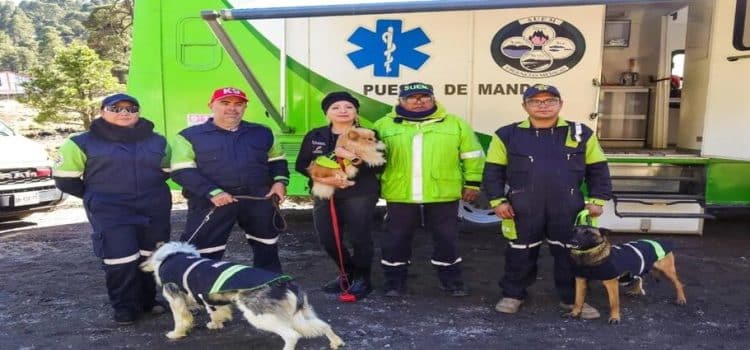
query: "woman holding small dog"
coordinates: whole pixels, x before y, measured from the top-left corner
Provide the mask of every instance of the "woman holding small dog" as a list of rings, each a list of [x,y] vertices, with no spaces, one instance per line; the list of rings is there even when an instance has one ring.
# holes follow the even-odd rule
[[[354,178],[349,180],[335,177],[312,178],[307,169],[311,162],[320,156],[325,156],[335,161],[339,158],[351,161],[357,158],[355,154],[344,149],[336,147],[337,139],[357,125],[359,101],[347,92],[331,92],[322,100],[321,106],[330,124],[312,130],[305,135],[295,168],[298,172],[310,178],[310,188],[313,181],[336,187],[333,197],[339,224],[348,237],[353,249],[350,251],[342,246],[343,263],[350,285],[349,292],[360,299],[372,291],[370,276],[372,260],[374,252],[371,228],[372,217],[379,195],[380,188],[377,174],[382,170],[382,166],[371,167],[366,162],[358,165],[359,170]],[[316,231],[324,248],[330,257],[338,264],[339,257],[335,238],[331,211],[329,205],[329,200],[315,197],[314,201],[313,218]],[[328,293],[342,293],[342,284],[339,277],[323,286],[323,290]]]
[[[139,103],[134,97],[124,94],[115,94],[104,99],[101,106],[101,117],[92,122],[90,130],[67,139],[60,148],[61,161],[55,166],[53,173],[56,185],[62,191],[83,199],[84,207],[93,229],[91,236],[95,255],[101,258],[110,302],[114,310],[114,319],[119,325],[132,324],[143,312],[162,313],[165,308],[155,300],[156,290],[153,275],[139,270],[139,260],[151,255],[157,243],[168,241],[170,237],[171,194],[167,184],[170,152],[164,137],[153,131],[154,124],[147,120],[139,118]]]

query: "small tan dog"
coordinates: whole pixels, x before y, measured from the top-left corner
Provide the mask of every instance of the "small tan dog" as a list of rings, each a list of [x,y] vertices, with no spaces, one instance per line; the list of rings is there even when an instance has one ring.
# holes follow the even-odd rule
[[[385,164],[385,159],[382,152],[385,148],[384,144],[376,139],[374,131],[364,128],[354,127],[343,134],[337,140],[336,147],[340,147],[355,154],[356,158],[350,161],[348,160],[344,161],[344,169],[335,161],[324,156],[320,156],[311,162],[307,169],[310,177],[326,178],[333,177],[338,179],[348,186],[354,185],[356,182],[349,180],[355,177],[358,171],[358,166],[364,163],[368,166],[379,166]],[[312,191],[313,195],[326,200],[332,196],[336,189],[334,186],[317,182],[313,182]]]

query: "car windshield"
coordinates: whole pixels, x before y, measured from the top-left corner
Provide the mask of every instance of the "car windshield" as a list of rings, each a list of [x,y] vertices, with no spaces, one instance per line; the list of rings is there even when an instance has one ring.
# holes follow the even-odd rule
[[[0,136],[10,136],[14,135],[14,132],[6,125],[2,122],[0,120]]]

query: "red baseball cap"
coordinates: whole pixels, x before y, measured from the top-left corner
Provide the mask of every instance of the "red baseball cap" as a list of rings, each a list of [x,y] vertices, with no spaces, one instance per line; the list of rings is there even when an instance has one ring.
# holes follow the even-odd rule
[[[236,88],[232,87],[226,87],[220,88],[215,90],[212,95],[211,99],[209,103],[210,104],[217,100],[219,100],[228,97],[237,97],[247,102],[248,98],[244,92]]]

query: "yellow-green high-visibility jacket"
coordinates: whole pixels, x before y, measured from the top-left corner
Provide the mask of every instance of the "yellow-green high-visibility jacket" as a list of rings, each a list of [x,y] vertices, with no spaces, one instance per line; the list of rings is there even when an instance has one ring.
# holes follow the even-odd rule
[[[448,202],[461,198],[463,187],[479,189],[485,157],[483,149],[469,124],[460,117],[447,113],[442,105],[437,104],[437,110],[431,115],[418,121],[408,120],[398,115],[396,109],[375,123],[374,128],[386,146],[386,166],[381,178],[381,197],[390,202],[419,203]]]

